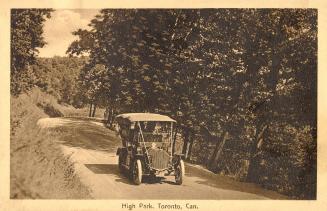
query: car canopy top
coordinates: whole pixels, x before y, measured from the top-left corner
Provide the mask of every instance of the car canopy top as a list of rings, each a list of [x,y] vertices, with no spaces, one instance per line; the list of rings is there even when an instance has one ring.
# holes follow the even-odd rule
[[[167,122],[176,122],[175,120],[165,115],[158,114],[152,113],[125,113],[116,116],[116,120],[119,122],[125,122],[126,120],[130,122],[136,122],[140,121],[140,122],[144,121],[148,121]]]

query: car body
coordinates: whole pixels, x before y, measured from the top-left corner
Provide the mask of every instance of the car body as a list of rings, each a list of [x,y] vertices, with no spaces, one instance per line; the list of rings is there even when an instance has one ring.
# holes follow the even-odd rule
[[[185,172],[183,157],[183,155],[175,153],[173,136],[174,128],[176,121],[165,115],[150,113],[126,113],[117,115],[115,119],[119,126],[119,133],[122,139],[122,147],[118,147],[117,154],[119,156],[118,163],[120,171],[129,175],[135,184],[141,184],[143,175],[148,175],[152,176],[161,175],[167,175],[174,174],[175,178],[176,184],[182,184]]]

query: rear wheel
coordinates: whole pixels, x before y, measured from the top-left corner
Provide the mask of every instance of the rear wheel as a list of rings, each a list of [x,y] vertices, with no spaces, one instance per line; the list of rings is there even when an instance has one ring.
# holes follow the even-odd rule
[[[134,184],[139,185],[141,184],[142,180],[142,165],[140,160],[136,160],[133,167],[133,172],[132,177]]]
[[[181,159],[179,163],[175,169],[175,178],[176,184],[181,185],[183,182],[185,175],[185,168],[183,160],[182,161]]]

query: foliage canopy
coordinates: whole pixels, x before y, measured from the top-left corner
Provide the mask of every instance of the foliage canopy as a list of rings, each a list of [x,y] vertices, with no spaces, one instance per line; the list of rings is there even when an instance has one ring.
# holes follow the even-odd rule
[[[34,64],[38,53],[38,48],[42,48],[46,44],[44,40],[42,35],[43,31],[43,24],[47,18],[50,18],[51,16],[52,9],[12,9],[11,12],[11,94],[18,94],[30,88],[33,84],[33,77],[31,80],[30,75],[31,71],[29,69],[29,65]]]

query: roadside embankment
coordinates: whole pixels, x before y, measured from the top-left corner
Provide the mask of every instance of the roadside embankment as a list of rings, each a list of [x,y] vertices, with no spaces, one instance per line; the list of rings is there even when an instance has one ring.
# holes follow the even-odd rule
[[[59,147],[55,142],[55,140],[65,135],[63,131],[57,130],[48,131],[41,128],[37,125],[37,121],[41,118],[48,117],[55,117],[64,116],[65,112],[74,109],[62,106],[57,103],[55,98],[42,92],[37,89],[35,89],[26,94],[21,94],[20,96],[11,98],[11,110],[10,114],[11,122],[10,153],[10,197],[14,199],[33,199],[37,198],[58,199],[90,198],[89,190],[81,183],[68,156],[64,155]]]

